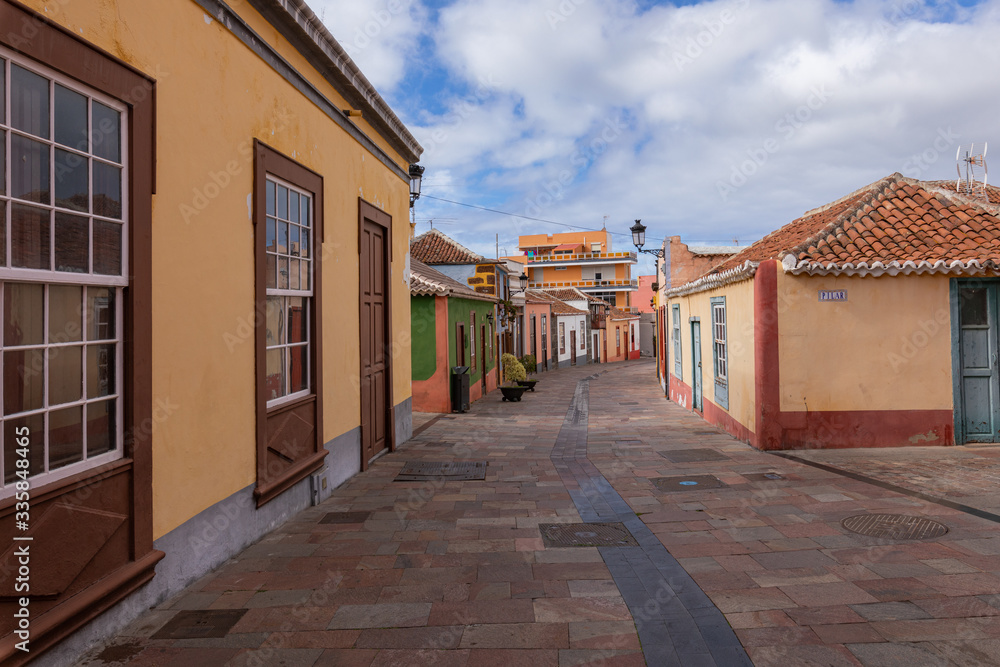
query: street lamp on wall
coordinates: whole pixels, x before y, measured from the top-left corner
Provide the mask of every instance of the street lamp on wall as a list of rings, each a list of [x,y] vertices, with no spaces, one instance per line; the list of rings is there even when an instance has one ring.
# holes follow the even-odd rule
[[[412,208],[416,200],[420,197],[421,189],[422,176],[426,168],[417,164],[411,164],[409,167],[410,189],[410,207]]]
[[[645,245],[645,235],[646,227],[641,224],[641,220],[636,219],[634,224],[630,229],[632,234],[633,242],[636,247],[638,252],[650,254],[658,258],[664,258],[664,253],[662,248],[655,250],[643,250],[642,246]]]
[[[511,292],[511,296],[521,293],[525,292],[529,281],[528,276],[522,271],[518,278],[519,284],[519,289]]]

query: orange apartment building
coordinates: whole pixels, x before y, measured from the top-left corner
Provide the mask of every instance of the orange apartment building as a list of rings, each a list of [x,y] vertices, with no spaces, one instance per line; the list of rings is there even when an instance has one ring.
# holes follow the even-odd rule
[[[606,230],[594,231],[541,234],[519,236],[519,248],[523,255],[517,261],[524,261],[531,289],[574,287],[590,296],[599,297],[613,306],[627,311],[634,306],[633,298],[639,284],[631,275],[632,265],[637,263],[636,252],[613,252],[610,235]]]

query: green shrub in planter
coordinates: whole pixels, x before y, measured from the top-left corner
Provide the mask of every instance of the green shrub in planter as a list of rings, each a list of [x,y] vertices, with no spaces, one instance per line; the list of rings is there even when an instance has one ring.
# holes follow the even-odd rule
[[[520,362],[524,367],[527,373],[534,373],[537,371],[537,367],[535,355],[528,354],[521,357]]]
[[[518,381],[522,381],[526,379],[526,373],[525,368],[517,358],[513,355],[505,352],[501,357],[501,361],[503,365],[505,378],[509,382],[513,383]]]

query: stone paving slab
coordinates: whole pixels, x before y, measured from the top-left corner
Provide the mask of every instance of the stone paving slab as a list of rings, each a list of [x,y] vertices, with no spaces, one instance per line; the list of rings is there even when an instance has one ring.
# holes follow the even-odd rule
[[[664,399],[649,361],[577,367],[542,374],[536,391],[519,403],[505,403],[491,393],[462,415],[414,415],[418,435],[336,490],[323,505],[307,509],[240,555],[144,616],[82,664],[99,665],[458,665],[736,665],[749,658],[755,665],[1000,665],[1000,524],[913,495],[755,450]],[[898,452],[907,465],[894,465],[893,452],[809,452],[809,456],[882,476],[900,487],[907,484],[996,510],[992,464],[1000,450],[960,448],[937,470],[932,461],[942,448]],[[937,539],[907,542],[854,535],[840,525],[846,516],[877,512],[902,513],[941,521],[950,531]],[[621,520],[640,544],[636,547],[545,548],[537,524]],[[225,638],[152,639],[180,610],[247,610]],[[393,482],[405,461],[488,460],[486,480]],[[655,487],[654,478],[711,474],[727,486],[665,493]],[[330,512],[372,512],[363,523],[320,523]],[[778,473],[782,480],[759,479],[763,473]],[[586,387],[586,408],[577,401]],[[664,454],[701,449],[701,454]]]

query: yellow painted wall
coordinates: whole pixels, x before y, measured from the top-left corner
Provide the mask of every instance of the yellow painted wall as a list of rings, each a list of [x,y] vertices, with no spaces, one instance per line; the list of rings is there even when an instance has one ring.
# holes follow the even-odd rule
[[[667,328],[670,339],[668,373],[673,374],[672,304],[680,304],[681,358],[684,384],[693,387],[692,358],[692,343],[690,317],[700,317],[700,324],[703,396],[717,406],[714,396],[714,381],[711,297],[726,296],[727,331],[729,364],[728,373],[729,395],[729,408],[725,411],[753,433],[755,428],[754,288],[752,280],[745,280],[712,290],[670,299],[667,304]]]
[[[173,406],[154,430],[153,502],[154,537],[159,537],[212,504],[255,482],[253,301],[254,297],[253,232],[248,206],[252,187],[252,142],[255,137],[320,173],[325,178],[326,240],[322,248],[324,292],[324,442],[360,425],[360,400],[356,382],[359,371],[358,330],[358,195],[393,216],[393,339],[400,351],[394,355],[393,404],[410,397],[409,295],[404,276],[408,239],[408,183],[396,176],[193,1],[50,2],[27,0],[26,4],[157,80],[156,194],[153,203],[153,404]],[[247,3],[230,3],[255,31],[336,105],[348,105]],[[361,119],[357,124],[405,169],[407,163]]]
[[[778,270],[779,354],[782,411],[905,410],[945,410],[953,407],[948,276],[798,277]],[[847,302],[819,302],[818,290],[847,290]]]

